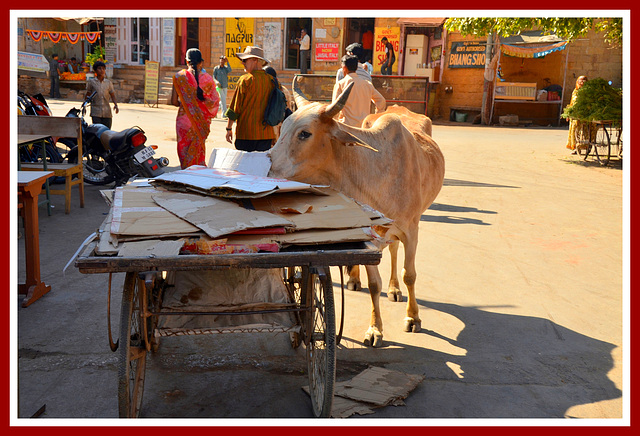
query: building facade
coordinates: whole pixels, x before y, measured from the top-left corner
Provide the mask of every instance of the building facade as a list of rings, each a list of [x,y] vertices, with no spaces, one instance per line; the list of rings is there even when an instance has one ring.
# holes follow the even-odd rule
[[[62,60],[74,56],[82,60],[95,44],[84,41],[76,45],[46,40],[35,42],[26,29],[69,31],[88,31],[96,28],[101,34],[100,44],[105,48],[107,62],[118,71],[144,69],[145,60],[158,62],[167,76],[183,66],[186,50],[195,46],[202,51],[206,69],[210,70],[217,64],[220,55],[226,55],[233,70],[230,76],[231,90],[243,72],[242,65],[234,55],[249,45],[261,46],[284,85],[289,86],[294,75],[300,71],[299,37],[301,29],[305,28],[311,39],[311,53],[308,60],[308,74],[335,75],[346,46],[354,42],[361,43],[374,69],[374,75],[379,75],[384,57],[383,36],[393,45],[396,60],[392,67],[392,75],[427,77],[432,85],[428,115],[435,119],[448,119],[454,110],[469,112],[473,116],[485,107],[486,112],[498,79],[495,75],[487,80],[487,67],[499,49],[493,47],[487,60],[485,53],[487,38],[464,37],[455,32],[449,33],[442,27],[446,18],[330,17],[209,17],[187,18],[161,17],[125,17],[98,19],[82,25],[72,20],[18,18],[18,50],[49,55],[56,50]],[[622,83],[622,49],[609,47],[600,34],[592,32],[586,37],[570,43],[561,52],[549,54],[544,61],[536,64],[530,59],[515,60],[503,55],[498,66],[509,72],[508,81],[536,83],[537,89],[542,89],[548,79],[564,88],[561,107],[568,103],[576,78],[581,75],[606,78],[619,88]],[[523,105],[515,107],[525,118],[529,112],[539,118],[541,108],[534,105]],[[546,112],[557,110],[556,105],[547,105]]]

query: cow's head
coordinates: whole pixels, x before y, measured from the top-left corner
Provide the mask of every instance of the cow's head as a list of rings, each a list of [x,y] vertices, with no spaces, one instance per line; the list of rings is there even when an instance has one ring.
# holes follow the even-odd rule
[[[280,136],[277,142],[270,152],[272,166],[269,174],[273,177],[279,177],[311,183],[326,183],[327,173],[334,168],[340,153],[340,149],[349,146],[361,146],[377,151],[354,135],[354,128],[345,125],[333,119],[345,105],[351,91],[353,83],[346,88],[336,101],[328,105],[309,101],[299,88],[296,78],[293,83],[293,94],[298,109],[284,121],[281,127]]]

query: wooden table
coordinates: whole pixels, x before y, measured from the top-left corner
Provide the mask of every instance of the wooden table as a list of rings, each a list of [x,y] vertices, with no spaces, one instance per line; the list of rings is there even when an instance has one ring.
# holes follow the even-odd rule
[[[42,190],[42,186],[45,181],[55,173],[52,171],[18,171],[18,185],[19,197],[23,205],[23,213],[25,236],[26,280],[25,284],[19,284],[19,294],[27,294],[22,303],[22,307],[27,307],[52,289],[40,279],[40,261],[39,238],[38,209],[38,197]]]

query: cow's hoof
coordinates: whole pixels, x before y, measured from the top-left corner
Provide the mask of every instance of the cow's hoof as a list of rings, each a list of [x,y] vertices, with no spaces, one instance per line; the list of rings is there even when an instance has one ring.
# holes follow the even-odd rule
[[[361,283],[359,280],[349,280],[347,283],[347,290],[352,291],[357,291],[355,292],[361,291],[362,288]]]
[[[364,343],[365,346],[371,346],[375,348],[382,346],[382,339],[383,335],[378,329],[374,327],[370,327],[365,334]]]
[[[406,317],[404,321],[405,321],[404,331],[407,332],[411,332],[416,333],[420,331],[421,329],[421,320],[412,318],[410,317]]]
[[[387,296],[390,301],[397,302],[402,302],[403,300],[402,292],[398,289],[389,289],[387,293]]]

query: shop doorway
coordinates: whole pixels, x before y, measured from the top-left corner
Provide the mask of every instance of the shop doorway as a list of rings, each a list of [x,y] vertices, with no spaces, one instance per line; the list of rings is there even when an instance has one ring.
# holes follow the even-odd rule
[[[178,60],[177,65],[186,65],[186,59],[185,59],[187,50],[191,48],[199,48],[199,18],[179,18],[177,20],[179,28],[178,31],[179,39],[179,43],[176,48],[176,55]]]
[[[300,69],[299,43],[300,33],[301,29],[306,29],[311,39],[311,47],[313,47],[313,41],[312,18],[286,18],[285,59],[285,69]],[[312,55],[307,60],[307,69],[310,69]],[[313,49],[311,51],[313,54]]]
[[[345,47],[353,43],[360,43],[363,47],[363,58],[359,60],[363,62],[368,59],[370,62],[373,55],[373,45],[375,29],[375,18],[348,18],[346,21],[345,38],[344,45]]]

